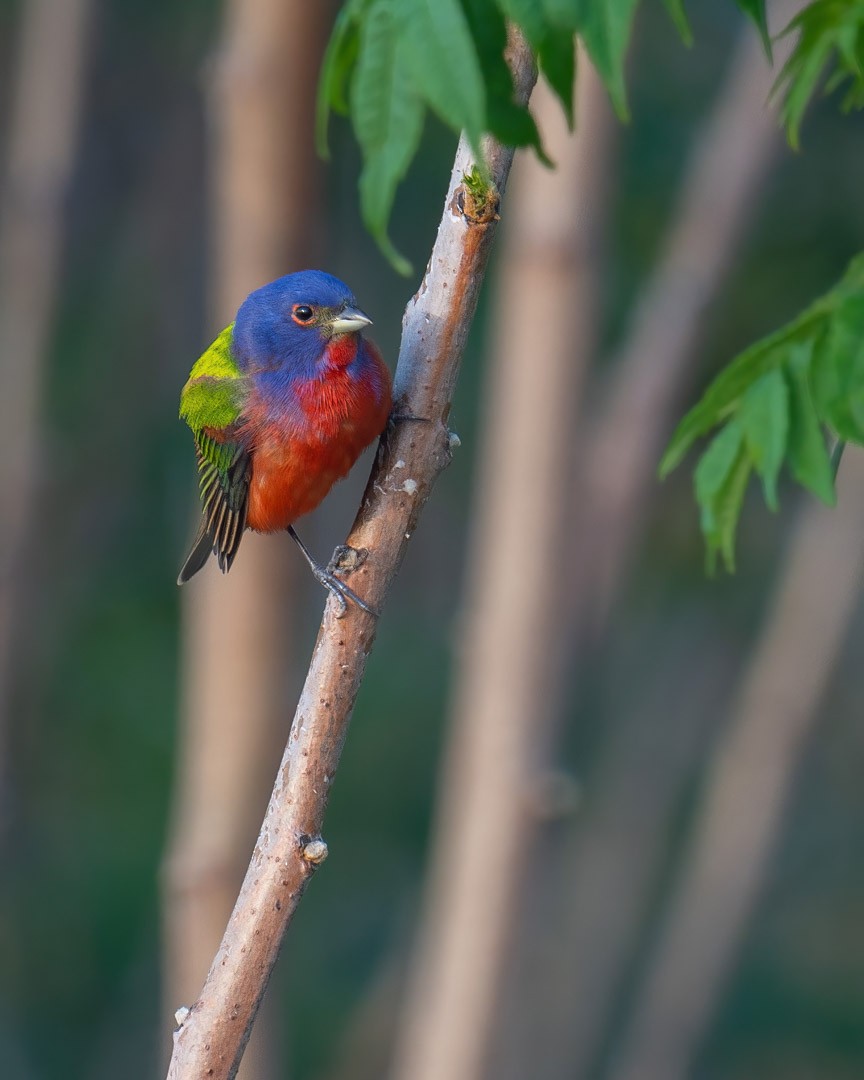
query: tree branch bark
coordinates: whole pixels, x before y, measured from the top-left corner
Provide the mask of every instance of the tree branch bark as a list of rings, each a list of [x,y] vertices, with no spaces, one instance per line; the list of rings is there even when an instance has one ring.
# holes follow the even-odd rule
[[[639,699],[613,727],[603,757],[592,776],[580,812],[568,830],[563,852],[553,852],[543,884],[550,897],[534,972],[544,991],[533,1005],[537,1014],[533,1036],[546,1050],[547,1059],[537,1071],[536,1080],[555,1080],[562,1076],[579,1080],[595,1075],[597,1058],[621,981],[636,948],[641,927],[684,788],[703,759],[718,722],[716,702],[721,699],[731,674],[729,657],[687,617],[683,625],[663,632],[673,662],[654,672],[639,689]]]
[[[376,620],[353,606],[341,621],[332,598],[327,604],[304,687],[256,848],[224,937],[201,994],[180,1025],[168,1074],[171,1080],[198,1080],[203,1076],[230,1080],[236,1071],[286,929],[314,869],[327,855],[320,833],[330,785],[337,768],[350,717],[376,632]],[[359,554],[350,584],[380,611],[432,486],[449,461],[451,449],[447,421],[458,371],[494,235],[499,198],[492,196],[478,204],[464,187],[462,178],[475,162],[464,139],[458,149],[439,231],[421,287],[406,309],[395,387],[396,415],[424,419],[399,421],[384,435],[348,545]],[[518,39],[511,54],[518,98],[526,102],[536,76],[529,48]],[[495,189],[503,194],[514,151],[487,139],[484,149]]]
[[[284,714],[291,676],[285,660],[292,655],[292,618],[296,563],[282,538],[248,535],[230,576],[223,577],[212,562],[183,592],[183,665],[181,724],[172,828],[163,868],[163,954],[165,1017],[197,992],[207,972],[235,900],[263,812],[284,733]],[[224,40],[210,69],[209,89],[213,251],[210,307],[218,330],[250,290],[287,272],[316,264],[321,230],[320,167],[314,149],[315,82],[330,22],[329,5],[298,0],[232,0],[226,5]],[[272,1073],[273,1046],[260,1022],[241,1074],[254,1068],[255,1080]],[[233,625],[231,648],[226,650],[226,611]]]

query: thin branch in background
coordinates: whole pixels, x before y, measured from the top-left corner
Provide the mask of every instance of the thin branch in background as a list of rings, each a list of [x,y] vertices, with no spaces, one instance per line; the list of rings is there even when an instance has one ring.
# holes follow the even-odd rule
[[[694,363],[708,306],[716,298],[742,241],[768,171],[784,142],[775,108],[767,104],[773,80],[794,42],[793,36],[780,39],[774,46],[775,70],[769,68],[761,44],[748,26],[743,32],[723,86],[691,156],[662,256],[638,300],[628,336],[614,363],[612,381],[580,458],[586,464],[579,488],[580,520],[584,522],[583,549],[576,563],[575,610],[583,612],[587,630],[595,637],[602,635],[644,525],[660,452],[671,428],[674,411],[699,367]],[[802,6],[802,0],[778,0],[770,6],[771,25],[784,28]]]
[[[163,873],[164,983],[165,1017],[172,1016],[178,1002],[191,1000],[202,984],[232,908],[264,809],[283,735],[291,668],[296,559],[285,538],[249,536],[230,576],[222,577],[213,564],[183,592],[183,656],[182,721],[173,823]],[[249,291],[289,271],[315,264],[320,247],[320,167],[313,147],[314,100],[317,71],[330,23],[328,5],[287,0],[233,0],[226,6],[224,41],[210,71],[213,267],[211,299],[213,331],[221,329]],[[243,1069],[258,1080],[275,1073],[276,1040],[260,1023]]]
[[[656,269],[642,291],[628,336],[617,357],[610,386],[585,437],[578,480],[575,537],[581,553],[573,562],[569,636],[575,652],[597,643],[608,630],[613,605],[625,582],[632,554],[644,532],[656,464],[675,407],[692,375],[705,314],[723,284],[752,215],[769,168],[783,144],[775,109],[765,107],[773,76],[758,41],[746,27],[705,127],[701,130],[686,169],[669,236]],[[680,789],[693,758],[687,752],[636,761],[624,738],[614,740],[604,767],[622,800],[614,820],[625,821],[639,814],[640,793],[647,783],[655,792],[639,858],[621,857],[615,893],[623,899],[609,912],[617,918],[614,934],[597,934],[598,904],[589,884],[600,880],[605,860],[597,835],[612,819],[600,808],[572,828],[572,839],[543,870],[552,896],[574,896],[550,937],[548,981],[551,987],[542,1040],[576,1077],[589,1075],[642,915],[662,851],[673,791]],[[784,25],[800,7],[800,0],[779,0],[771,9],[773,25]],[[667,742],[679,715],[672,710],[656,717],[658,742]],[[565,667],[557,673],[563,684],[549,686],[563,701],[568,674]],[[787,39],[776,44],[775,61],[781,62],[791,44]],[[585,943],[590,942],[590,961],[583,964]]]
[[[315,867],[326,857],[326,845],[320,838],[323,815],[356,697],[377,631],[377,620],[353,607],[341,621],[332,598],[328,603],[280,769],[254,853],[230,921],[200,997],[180,1022],[169,1072],[170,1080],[224,1079],[234,1077],[286,929]],[[354,588],[380,612],[435,480],[451,458],[450,434],[446,425],[459,368],[494,236],[497,213],[512,161],[513,151],[487,139],[483,146],[494,188],[480,197],[463,184],[463,177],[474,167],[473,154],[463,138],[458,149],[438,234],[420,290],[406,308],[394,393],[397,413],[426,420],[396,422],[382,441],[358,516],[347,541],[356,557],[344,567]],[[529,48],[516,36],[511,52],[517,98],[526,102],[536,77]]]
[[[555,852],[543,877],[545,910],[542,927],[532,935],[540,942],[523,982],[539,987],[533,1003],[533,1045],[544,1046],[544,1060],[536,1070],[537,1080],[591,1076],[622,977],[632,959],[642,921],[652,895],[679,800],[716,727],[718,707],[729,678],[731,663],[701,629],[686,625],[664,639],[664,651],[673,659],[640,688],[638,701],[626,700],[626,719],[614,727],[560,853]]]
[[[339,1035],[339,1041],[331,1060],[318,1077],[318,1080],[381,1080],[386,1074],[390,1048],[398,1015],[405,975],[404,969],[405,949],[396,948],[383,957],[346,1025]]]
[[[544,690],[563,623],[561,571],[567,521],[565,492],[571,488],[572,440],[582,381],[595,330],[592,254],[592,215],[609,133],[608,102],[588,62],[581,64],[579,137],[571,137],[552,95],[538,87],[533,109],[556,169],[550,172],[532,158],[523,158],[514,174],[508,230],[493,316],[493,337],[484,403],[484,434],[475,486],[475,509],[468,564],[465,625],[442,776],[438,792],[431,863],[414,962],[391,1074],[398,1080],[476,1080],[488,1068],[504,974],[512,948],[525,865],[537,825],[538,769],[550,723]]]
[[[791,788],[808,741],[821,718],[819,706],[858,604],[864,568],[864,455],[857,449],[845,455],[838,482],[838,506],[831,510],[810,501],[804,506],[785,558],[766,625],[732,713],[732,722],[718,747],[700,811],[692,832],[688,858],[664,916],[662,932],[612,1076],[614,1080],[681,1080],[691,1074],[692,1063],[724,991],[770,866]]]
[[[78,143],[92,11],[92,0],[26,0],[21,9],[20,43],[16,55],[6,163],[0,197],[0,423],[7,451],[0,456],[0,719],[0,785],[4,784],[6,742],[9,718],[15,613],[20,593],[22,560],[30,528],[39,471],[39,404],[44,363],[51,338],[63,237],[63,216]]]

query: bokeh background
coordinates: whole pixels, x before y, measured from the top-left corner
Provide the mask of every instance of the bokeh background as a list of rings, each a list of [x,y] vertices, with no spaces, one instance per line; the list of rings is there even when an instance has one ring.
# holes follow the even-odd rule
[[[59,265],[40,320],[45,346],[25,360],[39,365],[31,496],[15,488],[0,530],[12,529],[25,503],[23,532],[6,562],[0,842],[0,1075],[9,1080],[131,1080],[162,1074],[175,1001],[163,1001],[160,890],[174,811],[190,642],[181,634],[181,594],[173,582],[194,522],[195,484],[191,437],[177,418],[177,396],[193,361],[233,312],[213,281],[220,272],[216,78],[237,15],[215,0],[92,0],[83,32],[80,103],[57,213]],[[805,499],[786,486],[777,516],[752,491],[742,520],[737,574],[708,579],[687,468],[659,486],[648,467],[640,486],[644,506],[629,529],[630,549],[603,617],[560,633],[551,615],[546,650],[566,644],[555,728],[541,773],[536,849],[527,854],[487,1076],[624,1077],[628,1047],[654,1045],[643,1024],[658,948],[689,865],[707,787],[741,711],[741,687],[760,648]],[[300,1079],[385,1076],[401,1017],[423,887],[440,763],[472,594],[464,557],[478,502],[474,479],[497,357],[495,328],[508,313],[495,292],[521,248],[507,239],[507,211],[450,419],[462,446],[429,503],[385,613],[326,818],[331,858],[311,885],[285,943],[264,1020],[270,1032],[252,1076]],[[805,708],[800,737],[779,737],[766,769],[786,768],[791,792],[758,868],[760,883],[742,917],[743,931],[679,1074],[711,1080],[847,1080],[864,1075],[864,739],[860,656],[864,640],[853,552],[848,621],[826,634],[825,685]],[[585,437],[604,421],[639,308],[681,209],[678,196],[742,35],[756,39],[732,3],[692,0],[693,48],[683,47],[660,4],[641,6],[629,60],[630,125],[608,124],[591,166],[597,170],[575,289],[590,278],[591,302],[559,311],[565,322],[589,310],[593,332],[572,328],[586,380],[572,410],[572,483],[559,491],[573,518],[556,545],[562,575],[584,599],[582,506]],[[735,248],[698,316],[699,331],[657,417],[660,439],[712,374],[738,350],[790,318],[837,279],[864,242],[862,121],[824,101],[811,110],[799,154],[775,138]],[[396,203],[391,234],[416,267],[411,281],[395,275],[358,221],[358,153],[346,123],[331,123],[332,162],[315,167],[311,244],[320,264],[351,283],[388,361],[397,357],[400,319],[434,241],[455,138],[433,119]],[[291,578],[278,602],[290,619],[271,762],[252,815],[260,815],[318,624],[323,599],[287,539],[277,548]],[[21,29],[38,0],[0,0],[0,150],[8,155],[21,70]],[[302,529],[322,556],[345,537],[366,476],[367,461]],[[211,573],[218,665],[255,636],[255,620],[239,621],[220,577]],[[806,566],[810,580],[840,572],[830,538]],[[283,130],[290,157],[312,158],[308,124]],[[13,399],[23,356],[6,352],[0,396]],[[578,919],[587,880],[601,890],[588,937]],[[542,326],[527,364],[545,379]],[[0,437],[9,461],[26,449],[7,429]],[[529,561],[536,524],[525,520],[519,538]],[[793,648],[777,664],[791,676],[803,662]],[[30,260],[17,260],[14,275],[26,295]],[[719,882],[742,871],[733,847]],[[7,182],[4,211],[16,215],[21,203]],[[55,65],[43,60],[36,83],[49,83]],[[622,924],[616,911],[621,896],[634,901]],[[610,460],[592,475],[616,475]]]

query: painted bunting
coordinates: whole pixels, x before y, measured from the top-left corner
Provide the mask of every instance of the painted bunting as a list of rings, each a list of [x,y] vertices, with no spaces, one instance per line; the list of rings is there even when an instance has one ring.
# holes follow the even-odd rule
[[[310,270],[289,274],[251,293],[239,308],[235,319],[197,361],[181,394],[180,415],[193,431],[197,453],[203,517],[191,550],[179,574],[178,585],[188,581],[214,553],[223,572],[230,570],[246,528],[265,533],[289,530],[318,580],[340,599],[344,613],[346,598],[372,610],[329,570],[316,563],[293,529],[293,521],[318,506],[336,481],[347,474],[364,448],[383,432],[391,407],[391,377],[374,344],[361,335],[371,321],[358,307],[346,284],[322,271]]]

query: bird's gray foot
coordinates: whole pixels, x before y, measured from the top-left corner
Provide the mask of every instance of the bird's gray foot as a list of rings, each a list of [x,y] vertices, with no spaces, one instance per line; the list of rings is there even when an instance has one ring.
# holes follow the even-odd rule
[[[314,576],[336,599],[339,605],[336,617],[343,618],[347,610],[347,602],[350,601],[367,613],[377,618],[379,613],[369,605],[332,572],[318,565],[311,567]]]
[[[335,569],[356,569],[365,559],[367,552],[341,546],[337,548],[327,568],[321,566],[314,558],[300,539],[293,527],[289,526],[288,530],[304,556],[316,580],[334,596],[339,606],[336,617],[341,619],[346,614],[348,600],[357,605],[360,609],[377,618],[379,613],[364,601],[344,582],[335,575]]]

